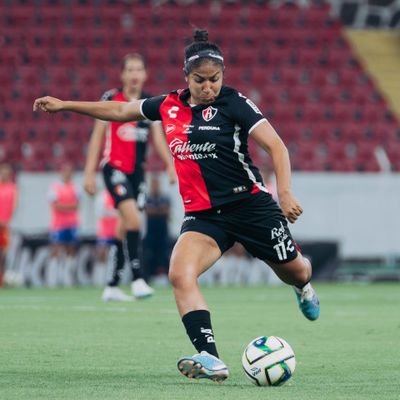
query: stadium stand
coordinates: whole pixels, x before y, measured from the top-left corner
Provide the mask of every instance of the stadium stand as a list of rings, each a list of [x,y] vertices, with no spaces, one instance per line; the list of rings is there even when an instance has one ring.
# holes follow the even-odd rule
[[[383,95],[349,42],[338,19],[334,17],[328,4],[319,0],[304,8],[292,3],[276,6],[261,2],[223,2],[201,1],[187,5],[167,3],[156,6],[149,2],[98,1],[96,7],[90,2],[74,0],[68,1],[42,1],[32,4],[22,1],[2,2],[0,6],[0,75],[2,111],[2,125],[0,129],[0,159],[11,161],[16,169],[36,171],[57,168],[61,159],[68,158],[79,168],[83,167],[84,153],[75,144],[78,136],[80,143],[87,143],[92,125],[89,118],[67,115],[49,118],[31,112],[33,98],[50,93],[65,98],[97,100],[104,91],[117,84],[119,63],[123,54],[132,51],[142,52],[149,61],[150,79],[147,88],[152,94],[164,93],[185,85],[180,72],[182,66],[182,46],[190,40],[192,25],[209,29],[211,39],[223,46],[227,64],[226,83],[236,87],[254,99],[289,146],[294,170],[311,171],[347,171],[376,172],[381,169],[374,152],[378,146],[386,152],[393,171],[400,171],[400,126]],[[256,162],[263,167],[268,161],[250,145]],[[152,155],[148,163],[150,169],[162,168]]]

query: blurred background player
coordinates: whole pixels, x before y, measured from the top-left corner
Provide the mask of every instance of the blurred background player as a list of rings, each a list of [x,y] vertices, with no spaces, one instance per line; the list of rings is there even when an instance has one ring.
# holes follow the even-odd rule
[[[98,195],[96,199],[96,237],[97,237],[95,261],[93,279],[96,286],[104,286],[106,279],[106,263],[110,248],[114,243],[117,230],[117,225],[119,221],[118,213],[115,207],[114,201],[109,192],[104,188]],[[129,300],[134,299],[130,296],[126,295]]]
[[[74,271],[76,266],[74,256],[78,239],[77,235],[79,224],[79,214],[80,196],[79,191],[73,180],[73,168],[71,164],[66,163],[61,166],[60,173],[61,180],[52,184],[49,189],[48,198],[51,208],[50,237],[50,259],[47,268],[47,284],[50,286],[56,286],[60,284],[71,286],[74,282]]]
[[[6,267],[6,254],[10,241],[10,235],[9,226],[16,208],[17,200],[17,187],[12,178],[12,170],[9,164],[0,164],[0,287],[3,287],[3,280]]]
[[[146,232],[143,243],[144,251],[144,260],[146,272],[155,284],[164,285],[168,285],[168,268],[170,253],[170,239],[168,226],[170,213],[170,199],[162,193],[160,185],[160,177],[156,174],[152,174],[150,178],[150,182],[148,195],[146,201],[145,209],[146,213]]]
[[[131,291],[136,298],[143,298],[153,295],[153,290],[144,279],[145,275],[140,263],[140,243],[141,217],[138,202],[143,189],[145,176],[144,167],[148,138],[151,131],[154,145],[161,158],[165,162],[171,181],[175,181],[175,174],[171,156],[165,139],[161,124],[148,121],[116,122],[105,122],[96,119],[89,144],[85,168],[84,187],[88,194],[94,195],[96,191],[96,173],[100,152],[105,138],[103,158],[101,163],[104,181],[107,189],[113,198],[121,218],[121,222],[117,228],[116,238],[111,252],[107,285],[102,295],[103,300],[126,301],[128,296],[118,287],[125,262],[125,253],[131,270],[132,278]],[[147,93],[143,92],[143,86],[147,78],[146,66],[143,57],[136,53],[131,53],[124,56],[120,78],[122,83],[122,88],[109,90],[103,95],[102,100],[125,102],[142,98],[149,97]],[[124,253],[124,241],[127,249]]]

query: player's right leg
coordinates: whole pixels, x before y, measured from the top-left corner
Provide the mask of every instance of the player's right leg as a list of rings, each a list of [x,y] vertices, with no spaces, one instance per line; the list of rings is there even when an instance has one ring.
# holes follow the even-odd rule
[[[221,255],[221,251],[214,239],[202,233],[196,232],[185,232],[179,238],[172,253],[169,273],[169,277],[174,293],[177,306],[187,333],[198,353],[192,356],[185,356],[178,360],[178,369],[187,377],[195,379],[208,379],[220,382],[226,379],[229,375],[228,367],[219,359],[212,328],[210,312],[198,284],[198,277],[219,259]]]

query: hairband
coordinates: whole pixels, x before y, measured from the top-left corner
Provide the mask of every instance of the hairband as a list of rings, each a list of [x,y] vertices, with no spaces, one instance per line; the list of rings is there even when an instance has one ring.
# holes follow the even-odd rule
[[[218,60],[224,64],[224,60],[223,56],[213,51],[207,50],[203,50],[193,55],[186,59],[184,63],[184,68],[187,72],[188,68],[188,65],[192,62],[200,58],[213,58]]]

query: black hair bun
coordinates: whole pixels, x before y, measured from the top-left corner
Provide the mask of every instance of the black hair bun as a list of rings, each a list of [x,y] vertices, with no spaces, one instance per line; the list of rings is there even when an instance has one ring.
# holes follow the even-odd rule
[[[203,30],[197,29],[194,33],[194,41],[197,42],[208,42],[208,32],[207,30]]]

